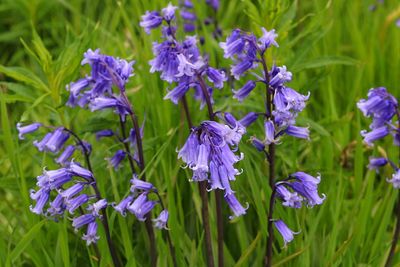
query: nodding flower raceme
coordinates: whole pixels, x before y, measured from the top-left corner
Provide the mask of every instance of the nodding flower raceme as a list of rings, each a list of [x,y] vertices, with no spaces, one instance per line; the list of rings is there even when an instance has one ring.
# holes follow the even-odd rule
[[[298,114],[304,109],[309,98],[310,94],[303,95],[286,85],[293,79],[292,74],[285,66],[277,66],[273,64],[269,70],[265,58],[265,54],[272,46],[279,47],[276,39],[278,35],[274,29],[269,31],[261,27],[262,34],[259,38],[255,34],[236,29],[227,37],[225,42],[220,42],[220,46],[224,52],[224,57],[232,60],[231,74],[236,80],[240,80],[248,74],[252,75],[239,90],[233,90],[233,97],[242,103],[260,84],[266,87],[262,91],[266,90],[268,101],[265,100],[266,111],[262,116],[253,112],[251,119],[246,122],[246,128],[260,117],[264,117],[264,138],[251,137],[251,144],[259,151],[265,153],[270,164],[274,164],[267,148],[272,145],[281,143],[283,135],[309,140],[310,133],[308,127],[300,127],[295,125]],[[287,179],[276,182],[272,185],[277,198],[281,200],[283,206],[300,209],[304,203],[310,207],[324,203],[325,196],[320,197],[318,193],[319,176],[313,177],[303,172],[296,172]],[[294,239],[293,233],[282,220],[277,220],[274,224],[284,239],[285,245]]]
[[[381,139],[390,134],[394,137],[394,143],[399,146],[398,137],[400,135],[398,126],[399,118],[397,118],[397,121],[393,123],[393,119],[396,114],[398,114],[399,110],[398,102],[396,98],[388,92],[386,88],[382,87],[374,88],[369,90],[367,99],[362,99],[357,103],[357,107],[361,110],[364,116],[372,118],[372,122],[369,127],[371,129],[370,133],[364,130],[360,133],[364,137],[364,141],[369,145],[373,145],[374,141]]]
[[[271,114],[265,114],[269,117],[273,117],[273,120],[265,122],[265,139],[263,140],[252,138],[253,143],[259,151],[264,151],[263,147],[272,143],[276,143],[283,134],[289,135],[303,139],[309,139],[309,131],[307,127],[299,127],[294,125],[298,114],[305,108],[306,102],[309,98],[309,94],[303,95],[285,85],[292,80],[292,73],[287,70],[286,66],[279,66],[273,65],[266,78],[264,69],[259,73],[255,70],[251,72],[255,79],[247,80],[243,87],[237,90],[233,90],[234,98],[242,102],[249,96],[251,92],[257,88],[257,83],[268,84],[270,93],[273,97],[274,108]],[[234,63],[231,69],[231,74],[238,80],[250,70],[259,67],[259,62],[263,62],[265,52],[272,46],[279,47],[276,41],[277,35],[274,30],[268,31],[262,27],[263,36],[257,38],[254,34],[245,32],[239,29],[233,30],[230,36],[228,36],[225,42],[219,43],[224,52],[224,57],[232,59]]]
[[[140,180],[138,176],[135,173],[133,177],[130,181],[131,183],[130,194],[119,202],[118,204],[114,203],[113,206],[116,211],[125,217],[128,212],[134,215],[140,221],[145,221],[147,218],[147,214],[154,209],[157,204],[161,202],[152,200],[149,197],[150,194],[154,194],[158,196],[158,192],[154,185],[149,182],[144,181]],[[163,209],[160,214],[157,218],[153,220],[155,227],[159,229],[167,229],[168,213],[167,209]]]
[[[206,97],[201,87],[203,81],[212,102],[212,95],[214,88],[221,89],[227,78],[226,74],[222,71],[209,66],[207,57],[202,57],[197,45],[197,40],[195,36],[188,36],[182,41],[178,41],[175,37],[176,27],[172,25],[174,19],[170,20],[162,19],[167,25],[162,27],[163,38],[163,42],[153,42],[153,53],[155,58],[149,61],[151,67],[150,72],[160,72],[161,79],[171,84],[176,83],[175,87],[167,93],[164,99],[169,99],[176,105],[179,101],[191,88],[194,89],[194,99],[201,101],[201,109],[206,103]],[[196,16],[183,8],[181,15],[187,19],[192,19]],[[184,1],[184,7],[190,6],[190,1]],[[206,77],[210,84],[205,83]],[[162,25],[160,24],[156,27],[152,29]]]
[[[82,227],[87,226],[87,233],[83,235],[82,239],[86,241],[88,245],[96,243],[99,238],[97,235],[97,220],[102,218],[100,211],[106,208],[108,204],[105,199],[100,199],[96,201],[97,197],[84,192],[90,192],[89,187],[96,182],[93,175],[90,171],[84,168],[75,162],[71,161],[64,167],[54,170],[48,170],[44,169],[42,175],[37,177],[37,183],[38,189],[31,189],[30,194],[31,199],[37,203],[30,207],[31,211],[36,214],[52,218],[56,220],[68,213],[75,217],[75,211],[79,208],[85,213],[73,218],[73,226],[77,232]]]
[[[362,99],[357,102],[357,107],[360,109],[364,116],[372,118],[372,123],[369,125],[370,131],[363,130],[359,133],[364,137],[364,141],[368,146],[373,146],[375,142],[388,136],[393,135],[393,144],[396,146],[400,146],[400,110],[397,99],[393,95],[389,93],[385,87],[378,87],[370,89],[367,95],[367,99]],[[368,167],[369,169],[379,171],[379,169],[387,165],[391,166],[394,171],[391,179],[386,180],[393,185],[396,189],[400,188],[400,177],[399,166],[388,158],[386,157],[370,157]]]
[[[82,239],[85,240],[87,245],[98,242],[99,237],[97,234],[97,219],[101,219],[100,210],[105,209],[108,205],[106,199],[98,199],[98,196],[90,194],[89,186],[90,187],[97,183],[94,176],[90,171],[71,159],[79,145],[65,145],[70,137],[69,131],[63,127],[57,127],[53,132],[47,133],[41,141],[34,141],[33,144],[37,147],[39,151],[47,151],[55,154],[64,149],[54,161],[62,167],[54,170],[48,170],[44,169],[42,174],[36,177],[36,183],[37,189],[30,189],[30,198],[36,203],[29,208],[33,213],[51,218],[57,221],[61,217],[68,213],[74,217],[77,209],[88,212],[73,218],[73,226],[77,230],[87,225],[87,233],[83,235]],[[39,123],[34,123],[26,126],[16,125],[21,139],[23,139],[25,134],[35,132],[39,127],[48,128]],[[81,150],[90,153],[90,144],[84,141],[80,145],[82,145]]]
[[[237,178],[235,177],[242,172],[233,166],[243,158],[243,154],[236,155],[235,152],[243,134],[246,132],[245,127],[235,120],[225,125],[214,121],[204,121],[197,127],[193,128],[186,142],[179,151],[178,156],[185,162],[185,166],[191,169],[193,173],[191,180],[195,182],[203,181],[207,181],[209,185],[209,190],[221,189],[225,191],[225,199],[233,212],[235,217],[245,214],[245,210],[237,200],[229,183]]]

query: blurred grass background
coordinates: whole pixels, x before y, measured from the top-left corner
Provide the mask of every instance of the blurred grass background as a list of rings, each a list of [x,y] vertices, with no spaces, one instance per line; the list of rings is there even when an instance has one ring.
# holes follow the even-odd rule
[[[104,237],[98,243],[103,258],[99,263],[93,253],[71,228],[69,217],[59,224],[30,213],[29,188],[34,187],[35,178],[44,166],[55,167],[52,156],[39,154],[29,141],[19,142],[15,127],[17,122],[22,120],[69,126],[92,143],[95,150],[93,160],[102,193],[111,201],[119,201],[129,189],[129,171],[125,168],[118,172],[108,168],[105,159],[117,148],[110,141],[96,142],[92,133],[106,125],[117,127],[113,113],[102,112],[93,114],[86,110],[64,107],[68,95],[64,86],[89,71],[80,67],[83,52],[90,48],[100,48],[103,53],[136,60],[135,75],[130,81],[128,94],[142,121],[145,116],[145,154],[148,178],[160,189],[170,211],[170,231],[180,266],[205,266],[199,197],[196,185],[188,182],[190,172],[181,168],[175,150],[182,145],[188,133],[181,108],[163,100],[168,85],[160,80],[157,74],[150,74],[148,62],[152,57],[151,42],[160,38],[159,33],[145,34],[139,26],[140,16],[147,10],[162,9],[169,1],[110,0],[98,1],[70,0],[1,0],[0,5],[0,108],[1,116],[0,149],[0,266],[109,266],[111,262]],[[278,162],[277,169],[280,177],[299,170],[322,174],[321,192],[327,194],[327,201],[321,206],[294,211],[277,206],[275,217],[284,219],[293,230],[301,232],[288,247],[284,249],[282,239],[277,236],[274,252],[274,266],[382,266],[389,249],[394,223],[393,208],[397,193],[385,180],[391,173],[387,169],[379,175],[366,170],[368,155],[381,153],[379,147],[365,148],[358,132],[368,126],[368,120],[362,117],[354,104],[372,87],[385,86],[395,95],[399,97],[400,31],[393,21],[400,16],[400,6],[397,0],[387,0],[382,3],[370,0],[350,1],[343,0],[327,1],[287,1],[244,0],[240,1],[222,1],[217,17],[225,37],[236,27],[261,34],[260,26],[277,29],[279,49],[273,48],[268,54],[269,62],[287,66],[294,76],[290,86],[304,93],[311,91],[310,101],[299,119],[299,124],[310,125],[312,141],[306,142],[287,137],[277,149]],[[228,221],[229,209],[224,205],[226,266],[262,266],[266,243],[268,184],[266,165],[262,155],[256,152],[247,141],[239,147],[246,155],[240,166],[245,172],[232,184],[240,201],[250,206],[246,215],[233,221]],[[127,266],[148,266],[147,239],[143,225],[130,216],[123,218],[114,212],[109,214],[113,238],[118,245],[118,250]],[[263,107],[262,98],[255,93],[241,105],[233,99],[228,85],[215,96],[217,110],[230,111],[239,116]],[[206,38],[201,50],[210,55],[212,64],[228,68],[230,62],[222,58],[222,51],[212,36],[213,27],[198,24],[197,35]],[[156,232],[160,266],[171,266],[167,245],[160,232]],[[210,8],[201,0],[194,2],[196,15],[203,20],[211,14]],[[199,105],[189,98],[191,110],[196,124],[206,117],[206,110],[199,112]],[[261,123],[250,128],[244,142],[252,135],[263,136]],[[395,158],[399,156],[393,148],[388,153]],[[211,225],[215,225],[215,214],[211,213]],[[399,264],[400,256],[396,255],[395,263]],[[215,226],[212,232],[216,241]]]

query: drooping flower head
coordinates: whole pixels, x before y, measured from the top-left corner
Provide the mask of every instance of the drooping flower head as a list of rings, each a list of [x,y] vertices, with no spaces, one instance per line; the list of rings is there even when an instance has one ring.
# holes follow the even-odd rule
[[[161,79],[170,83],[176,83],[172,90],[169,90],[164,99],[170,99],[173,103],[177,104],[182,97],[191,89],[194,89],[194,99],[201,101],[201,108],[203,108],[208,97],[212,100],[213,88],[221,89],[227,78],[224,72],[209,66],[207,57],[202,57],[197,44],[197,38],[194,36],[188,36],[182,41],[177,40],[175,36],[176,28],[170,23],[174,20],[169,21],[165,20],[167,25],[162,28],[163,38],[162,42],[153,42],[153,50],[154,58],[148,62],[151,67],[150,72],[160,72]],[[187,10],[191,7],[191,2],[187,1],[183,3],[183,8],[180,15],[187,21],[195,20],[195,15]],[[206,90],[202,90],[202,86],[206,86]],[[183,29],[190,30],[190,26]],[[208,96],[204,95],[206,91]],[[209,83],[204,82],[207,80]]]
[[[241,172],[233,166],[243,158],[243,154],[237,155],[234,153],[245,131],[245,127],[236,120],[226,125],[211,121],[203,121],[200,126],[193,129],[186,142],[179,152],[178,157],[182,159],[189,168],[193,171],[192,180],[196,182],[203,181],[207,181],[209,185],[209,190],[220,189],[225,191],[225,198],[236,216],[244,214],[245,209],[239,204],[233,194],[235,192],[231,189],[230,182],[234,180]]]
[[[372,122],[369,127],[372,131],[368,132],[365,130],[361,131],[361,135],[364,137],[364,141],[368,144],[371,145],[377,140],[381,139],[390,134],[392,134],[394,138],[395,145],[400,145],[396,140],[399,134],[399,130],[397,126],[399,122],[393,123],[393,117],[397,114],[398,110],[398,101],[394,96],[387,92],[387,89],[383,87],[379,87],[377,88],[373,88],[369,90],[367,99],[362,99],[357,103],[357,107],[362,111],[364,116],[368,117],[372,117]]]

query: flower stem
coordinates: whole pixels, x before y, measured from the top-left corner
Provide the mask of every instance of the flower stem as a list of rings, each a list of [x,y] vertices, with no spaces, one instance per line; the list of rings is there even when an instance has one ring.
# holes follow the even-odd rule
[[[199,189],[200,195],[202,202],[202,213],[203,225],[205,236],[206,249],[207,261],[207,266],[210,267],[214,267],[214,263],[211,238],[211,233],[209,221],[208,200],[207,189],[206,191],[207,186],[207,182],[206,181],[202,181],[200,182],[199,183]],[[181,99],[183,105],[187,120],[190,131],[193,127],[193,126],[186,98],[184,95]]]
[[[143,147],[142,142],[138,120],[132,106],[129,101],[125,93],[125,91],[121,90],[121,95],[124,99],[126,103],[130,105],[130,117],[135,131],[137,148],[138,152],[139,162],[139,166],[141,173],[142,180],[146,181],[146,177],[144,171],[145,164],[144,157]],[[157,267],[157,252],[155,238],[154,229],[151,220],[151,215],[149,212],[146,216],[145,225],[148,235],[150,243],[150,262],[152,267]]]
[[[265,267],[272,267],[272,247],[274,238],[272,216],[273,218],[273,211],[275,200],[275,144],[271,143],[268,147],[268,155],[267,159],[269,166],[269,185],[272,191],[269,204],[268,219],[268,234],[266,250]],[[263,52],[260,55],[263,68],[266,87],[265,90],[265,99],[266,115],[266,119],[274,121],[273,112],[273,106],[272,95],[270,91],[269,82],[269,78],[268,69]]]
[[[136,173],[133,160],[131,153],[130,148],[128,143],[124,142],[125,139],[126,141],[127,136],[126,134],[125,123],[121,117],[120,115],[120,125],[122,137],[123,141],[122,139],[121,142],[123,145],[128,157],[128,159],[132,173]]]
[[[107,242],[113,263],[115,267],[119,267],[122,266],[113,243],[111,237],[106,209],[101,210],[102,214],[102,218],[101,220],[105,231]],[[68,132],[72,135],[73,135],[82,149],[88,169],[93,175],[93,171],[90,160],[90,153],[87,149],[83,142],[76,133],[75,134],[72,130],[65,128],[63,129]],[[96,180],[93,177],[91,185],[95,192],[96,197],[98,201],[99,200],[102,199],[101,194],[97,186]]]
[[[398,198],[397,202],[396,213],[397,221],[393,237],[392,242],[391,248],[385,264],[385,267],[387,267],[392,266],[392,262],[394,257],[395,252],[397,243],[400,236],[400,194],[398,194]]]
[[[215,192],[216,206],[217,227],[217,231],[218,253],[218,265],[219,267],[223,267],[224,265],[224,255],[223,250],[224,240],[223,231],[224,231],[223,227],[222,204],[222,195],[220,191],[222,190],[216,188]],[[204,80],[200,74],[197,74],[197,78],[199,82],[206,101],[209,118],[211,120],[215,121],[215,113],[214,113],[210,97],[205,83]]]

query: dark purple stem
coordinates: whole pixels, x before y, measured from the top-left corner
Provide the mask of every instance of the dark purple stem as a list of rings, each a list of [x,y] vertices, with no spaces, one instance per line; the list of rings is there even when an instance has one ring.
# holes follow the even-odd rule
[[[217,232],[218,254],[218,265],[219,267],[223,267],[224,265],[224,253],[223,249],[224,241],[223,231],[224,231],[223,227],[222,204],[222,197],[221,190],[216,188],[215,193],[216,205],[217,227]],[[200,74],[197,74],[197,78],[200,84],[200,86],[205,97],[208,111],[209,119],[215,121],[215,113],[214,113],[210,97],[205,83],[204,80]]]
[[[112,259],[113,263],[115,267],[119,267],[122,266],[111,238],[108,220],[106,209],[101,210],[102,214],[102,218],[101,220],[105,231],[107,242]],[[90,160],[90,154],[83,142],[80,138],[78,138],[80,137],[71,130],[66,128],[63,129],[72,135],[73,135],[82,149],[88,169],[93,175],[93,171]],[[97,200],[98,200],[102,199],[101,194],[97,186],[96,180],[92,177],[91,185],[95,192],[95,193]]]
[[[129,164],[132,171],[132,173],[136,173],[134,165],[134,162],[131,153],[130,149],[129,144],[124,141],[128,138],[127,137],[125,129],[125,122],[120,116],[120,125],[122,137],[122,140],[120,140],[123,145],[128,157]]]
[[[146,181],[146,177],[144,172],[144,168],[145,164],[144,157],[142,141],[140,133],[140,129],[139,125],[138,120],[132,106],[129,101],[126,95],[124,90],[121,90],[121,95],[124,99],[126,104],[129,104],[130,112],[130,117],[135,131],[137,147],[139,159],[139,167],[141,171],[141,179]],[[146,216],[145,224],[146,230],[148,234],[150,243],[150,261],[152,267],[157,267],[157,252],[155,238],[154,229],[151,220],[151,215],[149,212]]]
[[[275,144],[271,143],[268,147],[268,153],[267,160],[269,164],[269,185],[272,190],[269,206],[268,217],[268,234],[266,251],[265,266],[270,267],[272,266],[272,248],[274,236],[273,233],[273,224],[272,220],[273,214],[273,208],[275,201]],[[265,93],[266,119],[274,120],[272,113],[273,108],[272,95],[270,91],[269,84],[269,79],[268,68],[264,58],[264,54],[261,52],[261,61],[263,68],[265,78],[265,82],[266,86]]]
[[[199,183],[199,189],[200,195],[202,202],[202,213],[203,225],[205,236],[206,251],[207,259],[207,266],[210,267],[214,267],[214,263],[212,247],[211,234],[209,219],[208,202],[207,186],[207,182],[206,181],[202,181],[200,182]],[[184,95],[181,99],[185,113],[188,124],[189,129],[190,131],[193,127],[193,126],[186,98]]]

